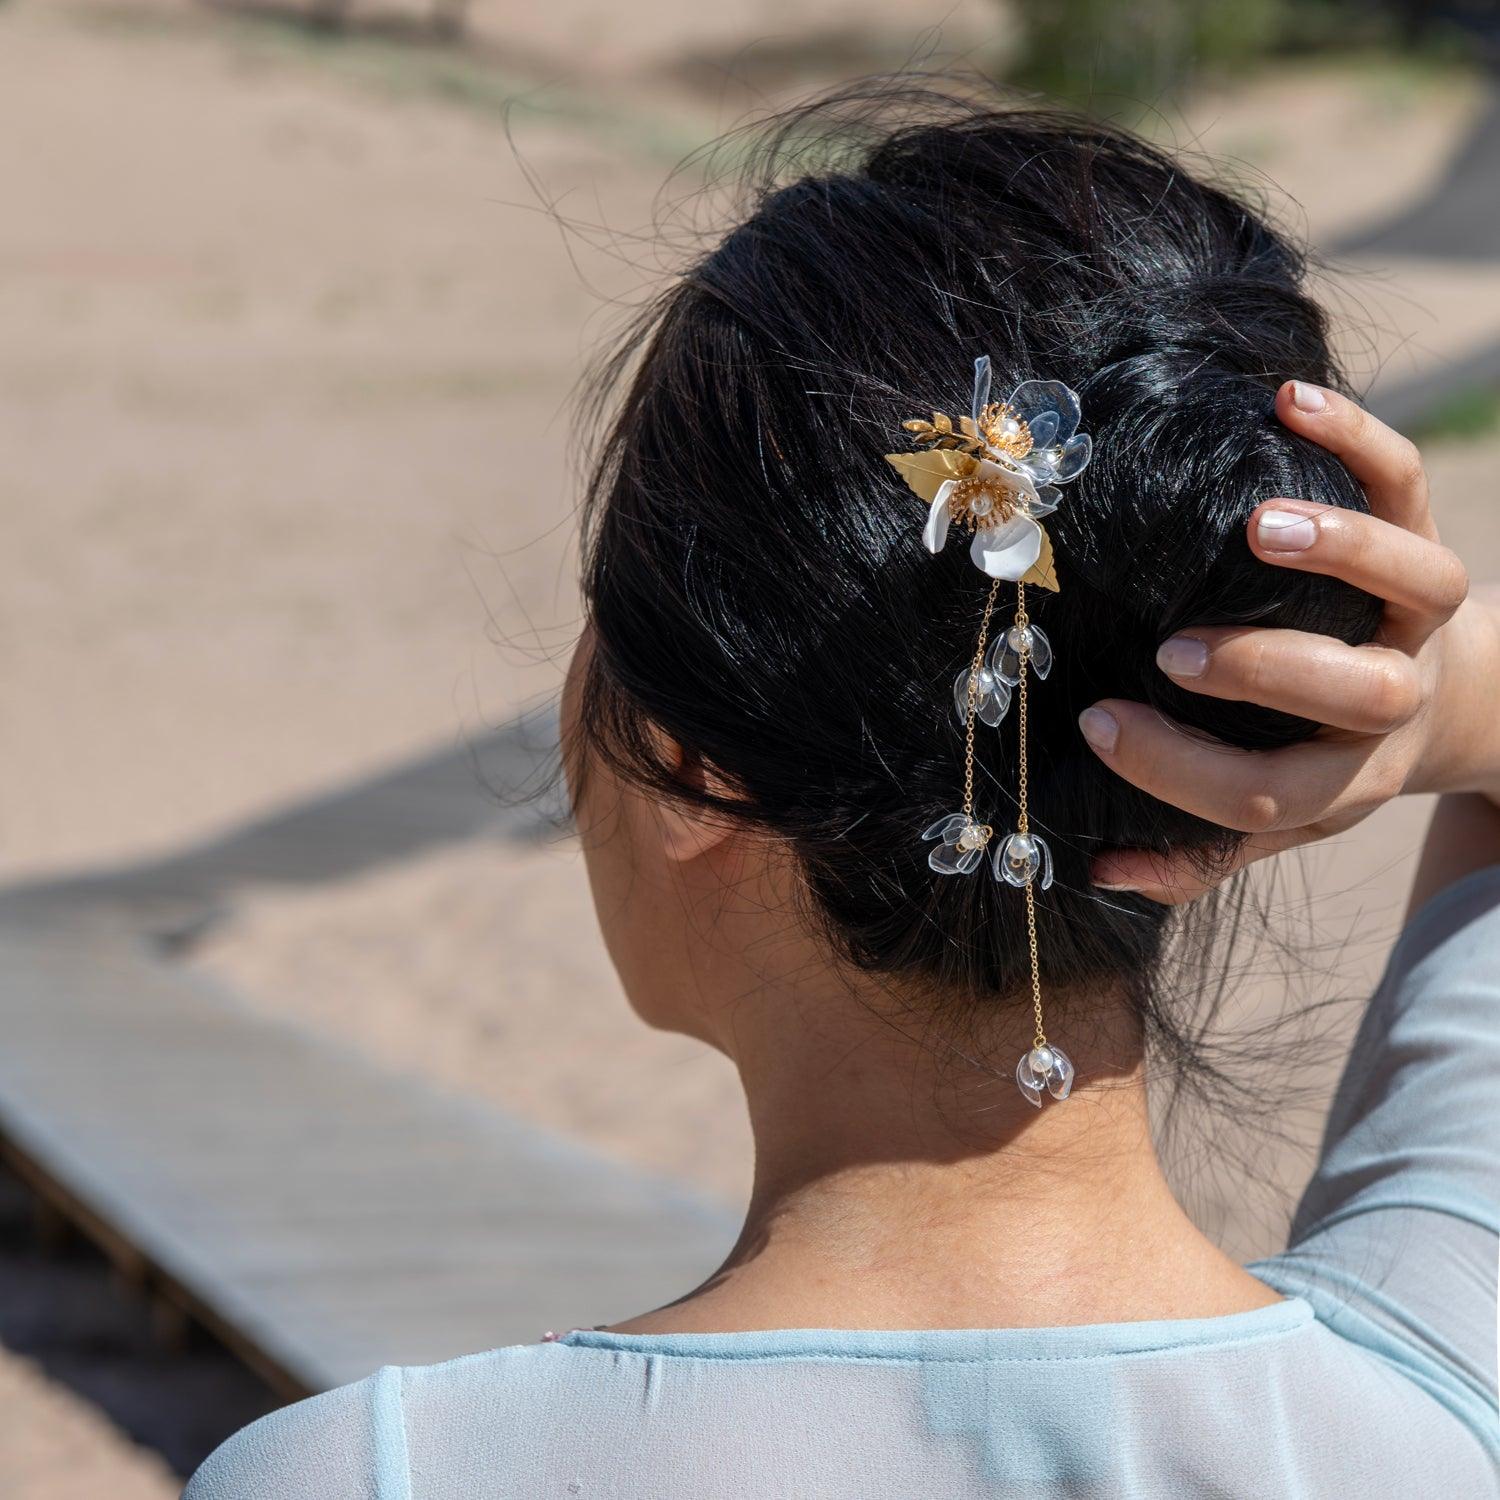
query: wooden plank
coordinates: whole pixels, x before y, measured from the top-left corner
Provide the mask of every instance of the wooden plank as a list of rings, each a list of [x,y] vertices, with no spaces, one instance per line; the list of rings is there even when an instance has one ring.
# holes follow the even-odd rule
[[[389,1363],[424,1363],[539,1336],[545,1329],[615,1320],[679,1294],[716,1267],[735,1237],[733,1217],[669,1182],[608,1162],[550,1133],[391,1075],[290,1024],[259,1014],[220,988],[162,961],[126,926],[74,905],[49,918],[33,903],[0,911],[0,1128],[7,1157],[58,1208],[124,1260],[138,1260],[169,1301],[203,1318],[289,1393],[327,1389]]]

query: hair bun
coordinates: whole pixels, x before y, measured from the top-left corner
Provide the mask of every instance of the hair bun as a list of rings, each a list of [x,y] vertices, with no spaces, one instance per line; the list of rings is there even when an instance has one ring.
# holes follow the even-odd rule
[[[1168,914],[1144,901],[1100,901],[1088,882],[1088,857],[1103,844],[1229,852],[1242,837],[1151,799],[1111,773],[1080,739],[1076,715],[1104,695],[1135,697],[1232,744],[1283,744],[1314,731],[1308,721],[1181,691],[1154,666],[1159,641],[1183,625],[1261,621],[1367,640],[1380,605],[1336,580],[1263,566],[1247,546],[1243,528],[1256,502],[1280,493],[1362,508],[1360,489],[1332,456],[1292,435],[1273,417],[1272,392],[1287,377],[1336,383],[1323,316],[1301,288],[1301,257],[1245,206],[1133,136],[1059,117],[957,104],[889,130],[868,119],[861,149],[847,97],[828,106],[841,165],[821,174],[802,171],[818,111],[792,115],[755,168],[758,208],[657,305],[609,369],[636,369],[594,477],[587,512],[586,593],[595,638],[578,720],[588,747],[658,796],[707,803],[786,843],[800,861],[811,910],[840,952],[859,966],[968,996],[1019,991],[1028,972],[1024,919],[989,878],[937,879],[916,834],[951,810],[964,756],[950,697],[955,676],[971,658],[984,581],[957,546],[932,559],[921,545],[922,512],[881,456],[912,412],[966,405],[976,354],[993,356],[996,387],[1044,376],[1079,392],[1094,458],[1048,521],[1062,590],[1027,602],[1054,644],[1057,666],[1031,703],[1031,816],[1054,850],[1056,882],[1039,907],[1045,984],[1055,991],[1126,987],[1145,997]],[[1013,740],[1004,724],[976,742],[976,782],[998,814],[1014,781]],[[686,788],[660,757],[658,728],[714,766],[736,795],[724,801]],[[770,191],[789,160],[803,174],[791,191]]]

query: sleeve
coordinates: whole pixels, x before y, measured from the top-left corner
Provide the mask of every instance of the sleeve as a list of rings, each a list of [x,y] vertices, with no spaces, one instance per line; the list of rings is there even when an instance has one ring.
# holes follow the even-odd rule
[[[403,1371],[388,1366],[363,1381],[333,1390],[275,1411],[239,1431],[215,1449],[192,1476],[182,1500],[409,1500],[410,1488],[402,1404]]]
[[[1500,1447],[1500,1425],[1495,1424],[1497,1259],[1500,1255],[1500,866],[1492,866],[1439,891],[1406,926],[1357,1033],[1327,1121],[1320,1161],[1293,1218],[1288,1250],[1251,1268],[1277,1289],[1307,1298],[1322,1322],[1391,1362]]]

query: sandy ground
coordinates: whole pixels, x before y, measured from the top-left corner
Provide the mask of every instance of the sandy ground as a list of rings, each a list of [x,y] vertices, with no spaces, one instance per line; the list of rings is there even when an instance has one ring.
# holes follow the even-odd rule
[[[161,1500],[178,1494],[180,1487],[164,1463],[154,1454],[129,1442],[91,1407],[45,1377],[28,1361],[0,1352],[0,1492],[20,1500],[76,1500],[106,1496],[113,1500]]]
[[[0,96],[13,127],[0,144],[0,460],[7,545],[0,554],[0,879],[145,858],[496,722],[553,692],[573,622],[569,392],[582,355],[643,278],[632,241],[592,235],[565,248],[528,175],[569,215],[627,230],[643,223],[668,160],[731,120],[749,98],[861,58],[903,56],[927,21],[943,16],[955,46],[991,23],[989,6],[739,0],[712,8],[667,0],[622,9],[574,0],[523,8],[476,0],[472,12],[489,73],[372,40],[330,51],[285,28],[248,28],[199,4],[12,0],[0,10]],[[201,955],[255,998],[382,1058],[733,1198],[748,1174],[747,1138],[728,1065],[688,1043],[647,1032],[630,1019],[595,936],[575,851],[469,843],[316,891],[256,891]],[[1289,188],[1320,238],[1360,226],[1433,182],[1475,111],[1474,90],[1405,72],[1297,71],[1205,98],[1161,133],[1263,167]],[[24,1500],[171,1494],[172,1484],[75,1397],[0,1350],[0,1490]],[[1356,284],[1375,328],[1360,357],[1416,369],[1500,331],[1500,277],[1490,270],[1406,263]],[[1320,908],[1314,936],[1364,931],[1331,984],[1366,981],[1394,912],[1416,812],[1405,808],[1319,858],[1343,905]],[[1495,555],[1492,478],[1500,444],[1435,453],[1439,500],[1476,567]],[[494,104],[518,79],[533,104],[506,121]]]
[[[205,10],[45,7],[16,0],[1,13],[0,93],[15,118],[47,122],[43,131],[0,136],[0,178],[16,211],[0,230],[0,490],[6,495],[8,587],[0,593],[0,656],[9,706],[0,753],[0,877],[142,856],[484,725],[556,689],[556,651],[573,633],[569,393],[586,352],[643,275],[613,257],[645,258],[629,240],[563,243],[526,173],[570,216],[627,230],[646,222],[671,141],[702,138],[724,114],[717,97],[674,109],[668,143],[648,131],[639,94],[620,87],[618,114],[580,112],[577,84],[553,112],[520,111],[511,123],[519,159],[496,112],[434,99],[427,72],[392,83],[388,55],[327,53],[273,31],[205,28]],[[1163,133],[1270,167],[1293,187],[1321,236],[1367,221],[1397,192],[1418,192],[1441,166],[1473,108],[1465,89],[1336,76],[1210,102]],[[1479,272],[1416,267],[1360,286],[1385,351],[1449,352],[1500,328],[1500,299]],[[1308,152],[1294,122],[1299,102],[1318,147]]]

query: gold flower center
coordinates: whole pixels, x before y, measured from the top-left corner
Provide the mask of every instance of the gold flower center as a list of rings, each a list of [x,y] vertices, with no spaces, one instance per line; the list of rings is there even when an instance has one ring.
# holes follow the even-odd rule
[[[976,475],[958,481],[950,499],[950,514],[953,520],[966,524],[972,529],[998,526],[1014,514],[1016,504],[1013,492],[992,475]]]
[[[988,825],[971,824],[962,830],[955,846],[961,852],[968,852],[985,848],[992,836],[992,828]]]
[[[1020,418],[1007,403],[992,403],[982,408],[978,425],[980,433],[990,448],[1018,459],[1026,456],[1032,451],[1033,445],[1029,424]]]

